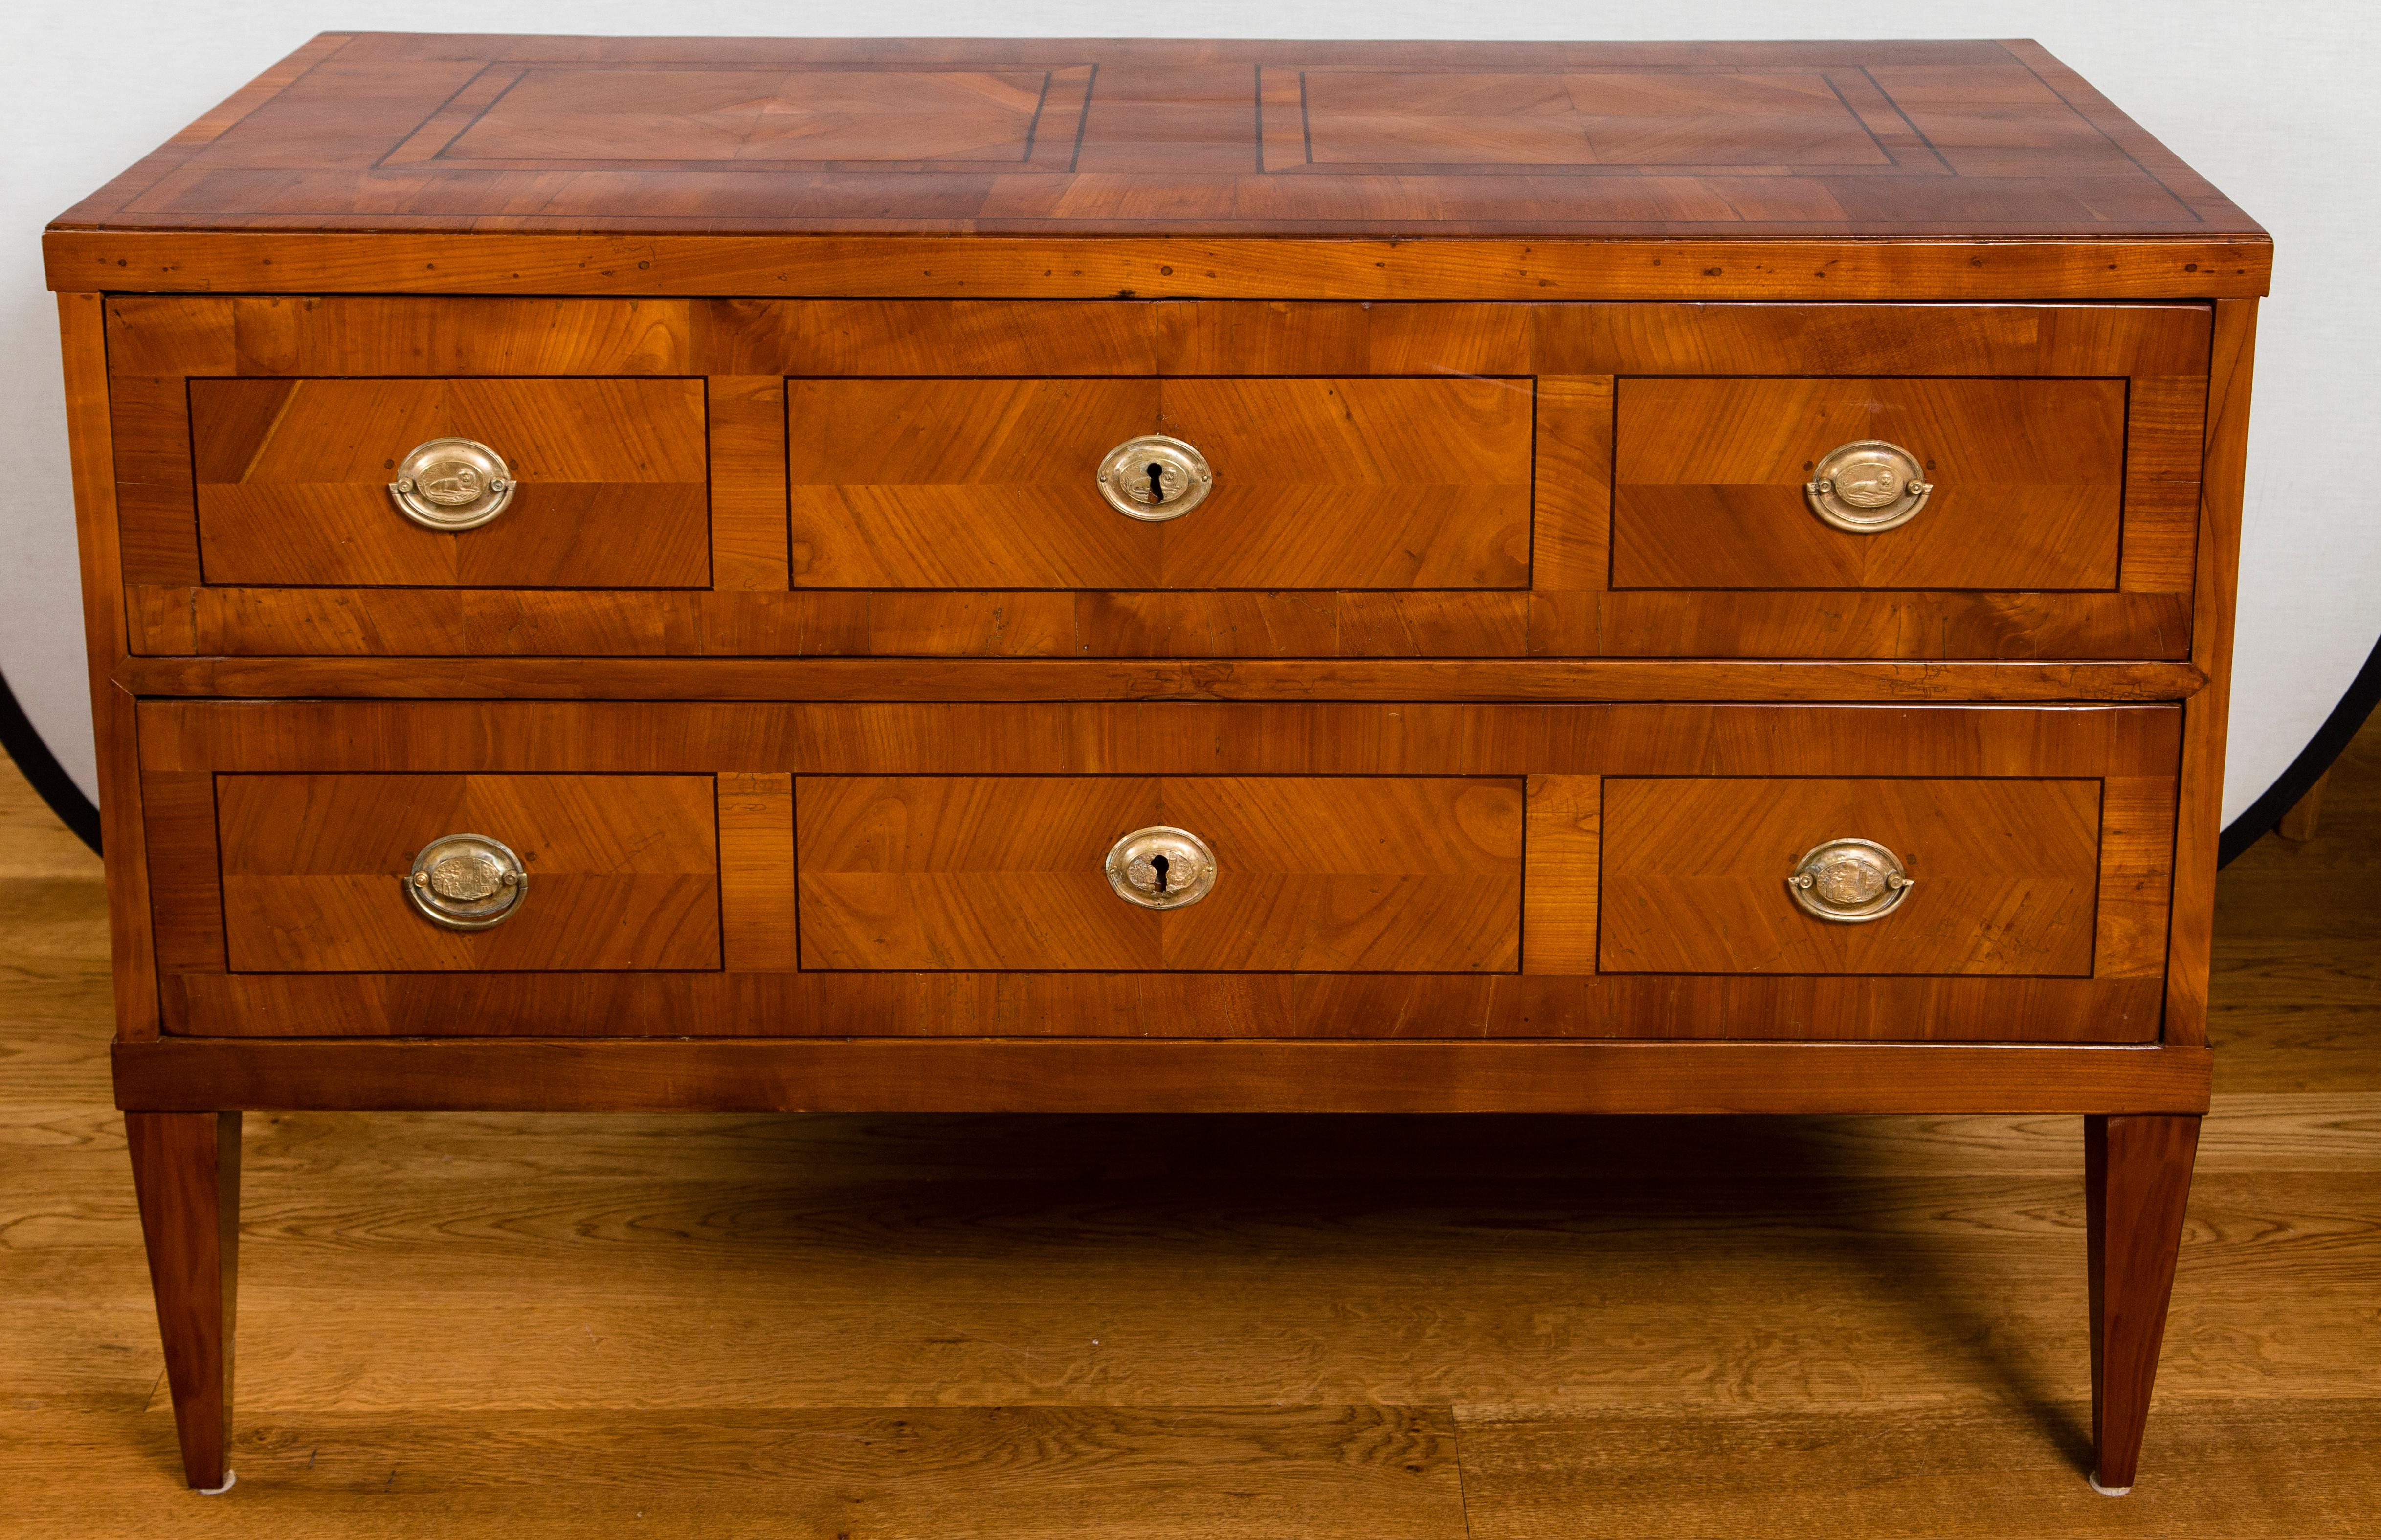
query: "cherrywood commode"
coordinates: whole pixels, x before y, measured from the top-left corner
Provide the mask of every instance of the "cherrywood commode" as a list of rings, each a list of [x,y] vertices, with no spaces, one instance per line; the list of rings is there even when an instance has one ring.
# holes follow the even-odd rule
[[[239,1117],[244,1108],[2071,1113],[2084,1117],[2097,1483],[2133,1480],[2209,1075],[2205,999],[2252,336],[2270,247],[2256,225],[2033,43],[1464,44],[322,36],[53,225],[101,759],[124,1106],[188,1480],[227,1481]]]

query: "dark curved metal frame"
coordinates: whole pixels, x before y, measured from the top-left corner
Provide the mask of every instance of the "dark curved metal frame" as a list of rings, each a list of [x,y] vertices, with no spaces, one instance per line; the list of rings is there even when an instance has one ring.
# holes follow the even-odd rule
[[[68,828],[96,852],[102,848],[100,812],[59,764],[25,715],[4,676],[0,676],[0,743],[31,785]]]
[[[2302,798],[2355,736],[2381,701],[2381,640],[2377,640],[2359,672],[2325,722],[2286,770],[2222,834],[2219,845],[2219,865],[2228,864],[2268,831]]]

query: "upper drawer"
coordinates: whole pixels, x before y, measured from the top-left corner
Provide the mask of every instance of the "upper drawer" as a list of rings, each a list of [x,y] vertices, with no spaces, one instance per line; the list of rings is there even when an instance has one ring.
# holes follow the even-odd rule
[[[128,630],[134,654],[506,655],[2175,660],[2191,655],[2211,314],[2199,305],[1447,304],[208,298],[110,299],[109,384]],[[388,487],[418,445],[453,436],[484,443],[518,484],[500,516],[456,533],[418,527]]]
[[[788,386],[793,581],[800,587],[973,589],[1520,589],[1528,586],[1533,390],[1526,379],[1212,379],[792,380]],[[1143,517],[1123,515],[1102,495],[1100,477],[1118,448],[1149,434],[1187,443],[1205,464],[1207,480],[1146,456],[1128,457],[1127,476],[1176,473],[1172,505],[1131,488]]]
[[[189,407],[201,572],[208,584],[700,589],[711,581],[703,382],[680,379],[255,379],[192,380]],[[391,490],[415,464],[480,475],[484,466],[446,448],[407,458],[443,439],[484,446],[515,485],[500,488],[451,479],[409,500]],[[462,530],[430,528],[406,512],[410,500],[434,519],[495,516]]]
[[[1618,385],[1611,569],[1615,589],[2114,590],[2118,583],[2127,395],[2123,380],[1977,380],[1891,378],[1625,379]],[[1844,485],[1813,492],[1832,461],[1845,466]],[[1927,490],[1911,493],[1911,471]]]

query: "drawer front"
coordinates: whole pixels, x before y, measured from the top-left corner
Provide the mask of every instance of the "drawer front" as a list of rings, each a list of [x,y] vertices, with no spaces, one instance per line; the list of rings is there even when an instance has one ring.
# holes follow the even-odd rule
[[[233,972],[512,971],[716,969],[721,965],[719,866],[711,776],[430,775],[223,775],[215,781],[227,963]],[[418,858],[436,841],[463,833],[492,838],[515,855],[527,878],[511,910],[484,929],[453,929],[427,916],[405,891]]]
[[[2141,1042],[2157,1035],[2167,972],[2180,714],[2176,708],[1620,704],[148,702],[137,722],[152,925],[166,1030],[204,1035],[660,1035],[1708,1038]],[[449,932],[418,916],[399,884],[427,842],[467,831],[508,844],[530,874],[519,912],[489,931]],[[1862,839],[1914,881],[1889,912],[1858,924],[1812,917],[1787,884],[1815,846]],[[1120,836],[1184,830],[1213,853],[1215,881],[1196,902],[1154,910],[1118,894],[1105,862]]]
[[[712,581],[703,386],[697,379],[195,379],[189,401],[201,574],[208,584],[497,588],[704,588]],[[430,528],[407,517],[390,488],[415,447],[441,439],[465,439],[490,448],[518,484],[488,522],[460,531]]]
[[[2206,306],[739,300],[121,297],[108,301],[109,382],[129,649],[138,654],[268,655],[1194,658],[1565,658],[2177,660],[2190,657],[2211,319]],[[387,484],[410,448],[440,435],[483,441],[519,472],[518,501],[492,521],[457,533],[421,529],[398,514]],[[1804,492],[1845,445],[1897,445],[1931,490],[1910,519],[1856,531],[1822,517]],[[1178,517],[1152,521],[1111,507],[1096,479],[1109,452],[1150,434],[1188,443],[1209,467],[1204,497]]]
[[[1630,379],[1618,382],[1612,558],[1615,589],[2114,590],[2118,583],[2127,394],[2123,380],[1867,379]],[[1834,450],[1866,440],[1905,448],[1931,489],[1908,521],[1875,531],[1845,530],[1815,515],[1808,489]]]
[[[801,957],[804,967],[826,969],[1157,970],[1437,972],[1511,972],[1519,966],[1522,871],[1522,786],[1512,778],[801,776],[796,787]],[[1214,851],[1214,886],[1197,901],[1175,910],[1141,907],[1120,897],[1106,874],[1111,847],[1137,830],[1186,829]]]
[[[794,582],[799,587],[969,589],[1517,589],[1528,586],[1533,393],[1527,380],[1347,379],[796,380],[787,384]],[[1098,475],[1111,449],[1153,434],[1190,443],[1213,474],[1195,507],[1162,521],[1125,516],[1101,496]]]
[[[2102,783],[2096,779],[1610,778],[1604,781],[1601,968],[1606,972],[2089,976],[2093,969],[2102,839]],[[1882,848],[1910,884],[1899,900],[1872,919],[1817,912],[1797,901],[1790,881],[1806,854],[1845,838]]]

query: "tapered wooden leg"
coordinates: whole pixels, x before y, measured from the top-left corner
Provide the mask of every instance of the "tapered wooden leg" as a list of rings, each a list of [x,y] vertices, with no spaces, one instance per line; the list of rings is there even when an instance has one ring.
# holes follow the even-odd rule
[[[188,1485],[212,1492],[226,1486],[232,1398],[241,1114],[238,1113],[126,1113],[126,1124],[174,1412]]]
[[[2132,1486],[2167,1313],[2201,1119],[2195,1115],[2087,1116],[2085,1138],[2095,1487],[2115,1496]]]

